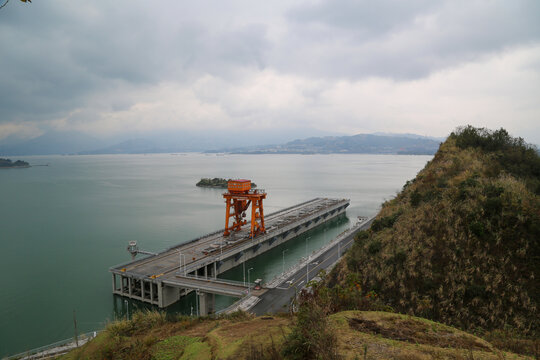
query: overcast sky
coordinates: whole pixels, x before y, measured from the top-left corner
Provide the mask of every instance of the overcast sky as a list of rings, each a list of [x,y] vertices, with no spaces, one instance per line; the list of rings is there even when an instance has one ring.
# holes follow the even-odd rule
[[[110,1],[34,0],[31,4],[12,0],[0,12],[0,140],[36,137],[48,131],[79,131],[99,137],[127,132],[248,128],[254,130],[303,128],[347,134],[379,132],[404,132],[444,137],[457,126],[468,124],[495,129],[501,127],[536,144],[540,144],[540,0],[498,0],[326,1],[142,1],[136,0]]]

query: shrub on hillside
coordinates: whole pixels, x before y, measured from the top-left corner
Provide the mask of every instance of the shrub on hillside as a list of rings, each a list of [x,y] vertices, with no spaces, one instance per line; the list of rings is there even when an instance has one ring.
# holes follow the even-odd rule
[[[292,331],[287,337],[282,349],[282,353],[285,358],[294,360],[311,359],[339,359],[337,352],[337,338],[335,334],[328,325],[327,312],[317,301],[316,297],[306,291],[302,291],[299,297],[299,307]]]

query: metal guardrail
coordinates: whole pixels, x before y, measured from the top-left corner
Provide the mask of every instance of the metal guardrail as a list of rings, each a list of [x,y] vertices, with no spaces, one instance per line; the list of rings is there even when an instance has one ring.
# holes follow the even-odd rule
[[[246,287],[249,285],[253,288],[255,284],[242,281],[233,280],[218,278],[205,278],[203,277],[190,274],[185,274],[187,275],[178,275],[176,276],[180,278],[184,277],[189,279],[193,279],[197,280],[206,281],[210,283],[214,283],[237,286]]]
[[[330,248],[334,246],[341,241],[346,237],[358,231],[368,222],[374,219],[375,215],[371,217],[362,217],[366,220],[362,220],[348,229],[339,234],[333,239],[329,242],[325,244],[320,248],[313,250],[311,254],[309,254],[307,258],[303,257],[296,263],[291,266],[283,273],[278,275],[263,285],[263,287],[268,288],[273,288],[277,287],[280,283],[284,281],[293,274],[300,268],[306,265],[310,258],[314,258],[319,256]],[[339,261],[340,259],[336,260]]]
[[[78,335],[78,340],[79,346],[76,345],[74,338],[71,338],[59,341],[43,346],[22,352],[21,353],[2,358],[2,360],[20,360],[43,359],[49,358],[63,354],[85,344],[89,341],[96,337],[100,330],[90,332]],[[57,351],[53,351],[56,349],[57,347]]]

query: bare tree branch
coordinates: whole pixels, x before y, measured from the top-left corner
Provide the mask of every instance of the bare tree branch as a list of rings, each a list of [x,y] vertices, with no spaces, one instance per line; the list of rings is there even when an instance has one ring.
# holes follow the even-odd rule
[[[10,0],[6,0],[5,3],[0,6],[0,9],[7,5],[7,4],[9,1]]]

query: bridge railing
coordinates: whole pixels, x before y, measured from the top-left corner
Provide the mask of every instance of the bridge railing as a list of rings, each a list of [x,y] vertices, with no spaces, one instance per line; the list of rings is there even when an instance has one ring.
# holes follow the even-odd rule
[[[81,346],[96,337],[101,330],[97,331],[94,331],[78,335],[78,347],[73,337],[71,338],[59,341],[10,356],[1,358],[3,360],[7,360],[38,359],[55,357],[65,353],[73,349]]]
[[[250,287],[253,288],[255,284],[241,281],[231,280],[219,278],[204,278],[204,277],[189,274],[185,275],[176,275],[176,277],[180,278],[184,277],[185,278],[198,280],[205,281],[211,283],[223,284],[237,286],[246,288]]]

